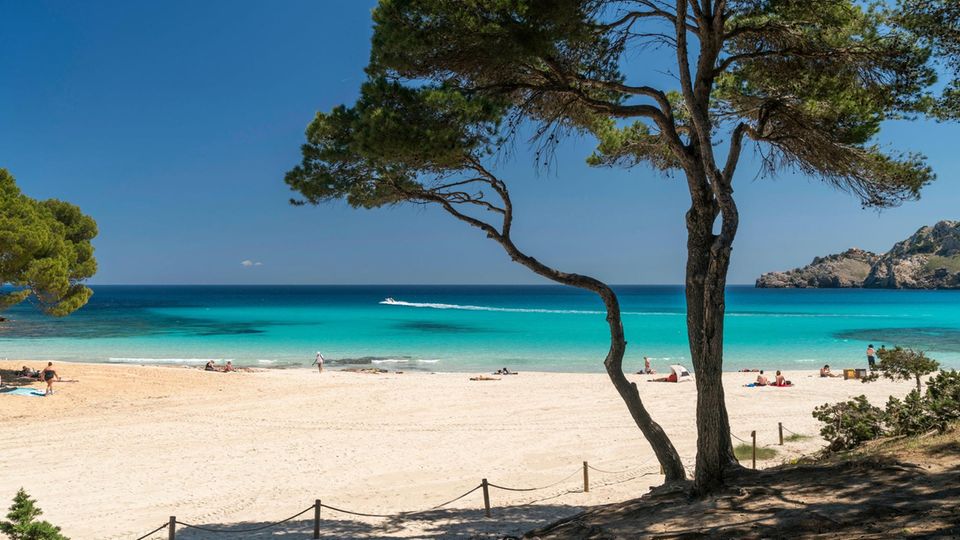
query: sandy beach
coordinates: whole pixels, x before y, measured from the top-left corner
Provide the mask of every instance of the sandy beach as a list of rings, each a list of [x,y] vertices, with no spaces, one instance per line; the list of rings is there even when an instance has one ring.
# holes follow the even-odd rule
[[[57,363],[61,377],[78,381],[56,384],[56,395],[43,398],[0,395],[0,505],[6,508],[17,489],[24,486],[44,511],[44,517],[75,539],[135,539],[176,515],[179,521],[217,528],[249,528],[286,518],[310,506],[318,498],[328,505],[364,513],[385,514],[428,509],[465,492],[485,478],[499,486],[525,488],[561,483],[538,491],[491,491],[492,519],[483,518],[481,492],[475,492],[445,508],[401,520],[359,517],[323,510],[323,538],[454,537],[495,537],[524,531],[587,506],[633,498],[661,481],[654,456],[604,374],[523,373],[493,381],[470,381],[467,373],[374,374],[298,369],[235,373],[208,373],[195,368]],[[822,445],[812,407],[863,393],[877,404],[910,391],[911,383],[845,381],[841,378],[819,379],[814,369],[784,373],[797,384],[791,388],[744,388],[756,374],[727,372],[724,378],[733,433],[746,440],[755,429],[759,445],[775,445],[780,454],[764,466],[817,450]],[[695,384],[646,384],[647,376],[634,375],[645,403],[673,440],[685,462],[693,465]],[[312,532],[312,511],[278,528],[256,533],[217,535],[189,529],[178,531],[178,538],[267,538],[285,530],[290,538],[308,538]],[[777,447],[777,423],[811,438]],[[592,467],[590,493],[582,493],[581,464],[586,459]],[[0,368],[41,367],[41,362],[5,361]]]

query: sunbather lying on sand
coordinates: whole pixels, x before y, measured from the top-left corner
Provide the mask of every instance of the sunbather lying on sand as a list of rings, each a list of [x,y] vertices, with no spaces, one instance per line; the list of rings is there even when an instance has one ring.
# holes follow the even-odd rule
[[[473,381],[495,381],[500,380],[499,378],[486,376],[484,375],[479,375],[481,376],[471,377],[470,380]]]

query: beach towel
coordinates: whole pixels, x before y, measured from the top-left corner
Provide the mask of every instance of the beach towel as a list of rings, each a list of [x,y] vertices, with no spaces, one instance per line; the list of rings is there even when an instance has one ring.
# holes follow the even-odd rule
[[[21,388],[6,389],[0,390],[0,394],[13,395],[32,397],[45,397],[45,392],[32,388],[20,387]]]

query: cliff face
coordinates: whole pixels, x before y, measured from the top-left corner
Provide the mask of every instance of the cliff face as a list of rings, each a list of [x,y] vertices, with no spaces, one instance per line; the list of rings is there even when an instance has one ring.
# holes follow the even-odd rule
[[[960,289],[960,221],[941,221],[935,225],[923,227],[909,238],[898,243],[887,254],[879,255],[854,248],[843,253],[815,258],[810,265],[785,272],[773,272],[762,275],[756,282],[756,287],[793,288],[813,287],[830,288],[853,287],[918,289]]]
[[[874,265],[864,283],[864,287],[877,288],[902,288],[915,289],[960,288],[960,221],[941,221],[935,225],[922,228],[909,238],[898,243]]]
[[[830,255],[823,257],[817,257],[807,266],[783,272],[773,272],[762,275],[756,282],[756,287],[767,288],[851,288],[862,287],[873,266],[881,257],[876,254],[856,248],[852,248],[842,253]]]

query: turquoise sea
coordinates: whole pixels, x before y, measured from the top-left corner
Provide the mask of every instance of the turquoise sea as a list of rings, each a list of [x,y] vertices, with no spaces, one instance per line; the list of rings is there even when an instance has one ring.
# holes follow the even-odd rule
[[[608,341],[601,302],[589,293],[557,286],[403,286],[94,286],[95,296],[83,310],[61,320],[42,316],[27,304],[6,311],[7,322],[0,323],[0,357],[141,363],[202,363],[209,359],[232,359],[236,364],[269,367],[311,364],[317,351],[323,351],[331,368],[369,365],[392,369],[444,371],[491,371],[504,366],[517,370],[600,372]],[[725,368],[812,369],[824,363],[843,368],[865,364],[863,352],[868,343],[920,347],[947,366],[960,368],[960,291],[816,290],[782,290],[735,286],[728,291]],[[645,354],[662,368],[671,363],[688,364],[682,286],[619,286],[619,291],[629,345],[624,369],[638,370]],[[394,298],[398,304],[381,304],[386,297]]]

